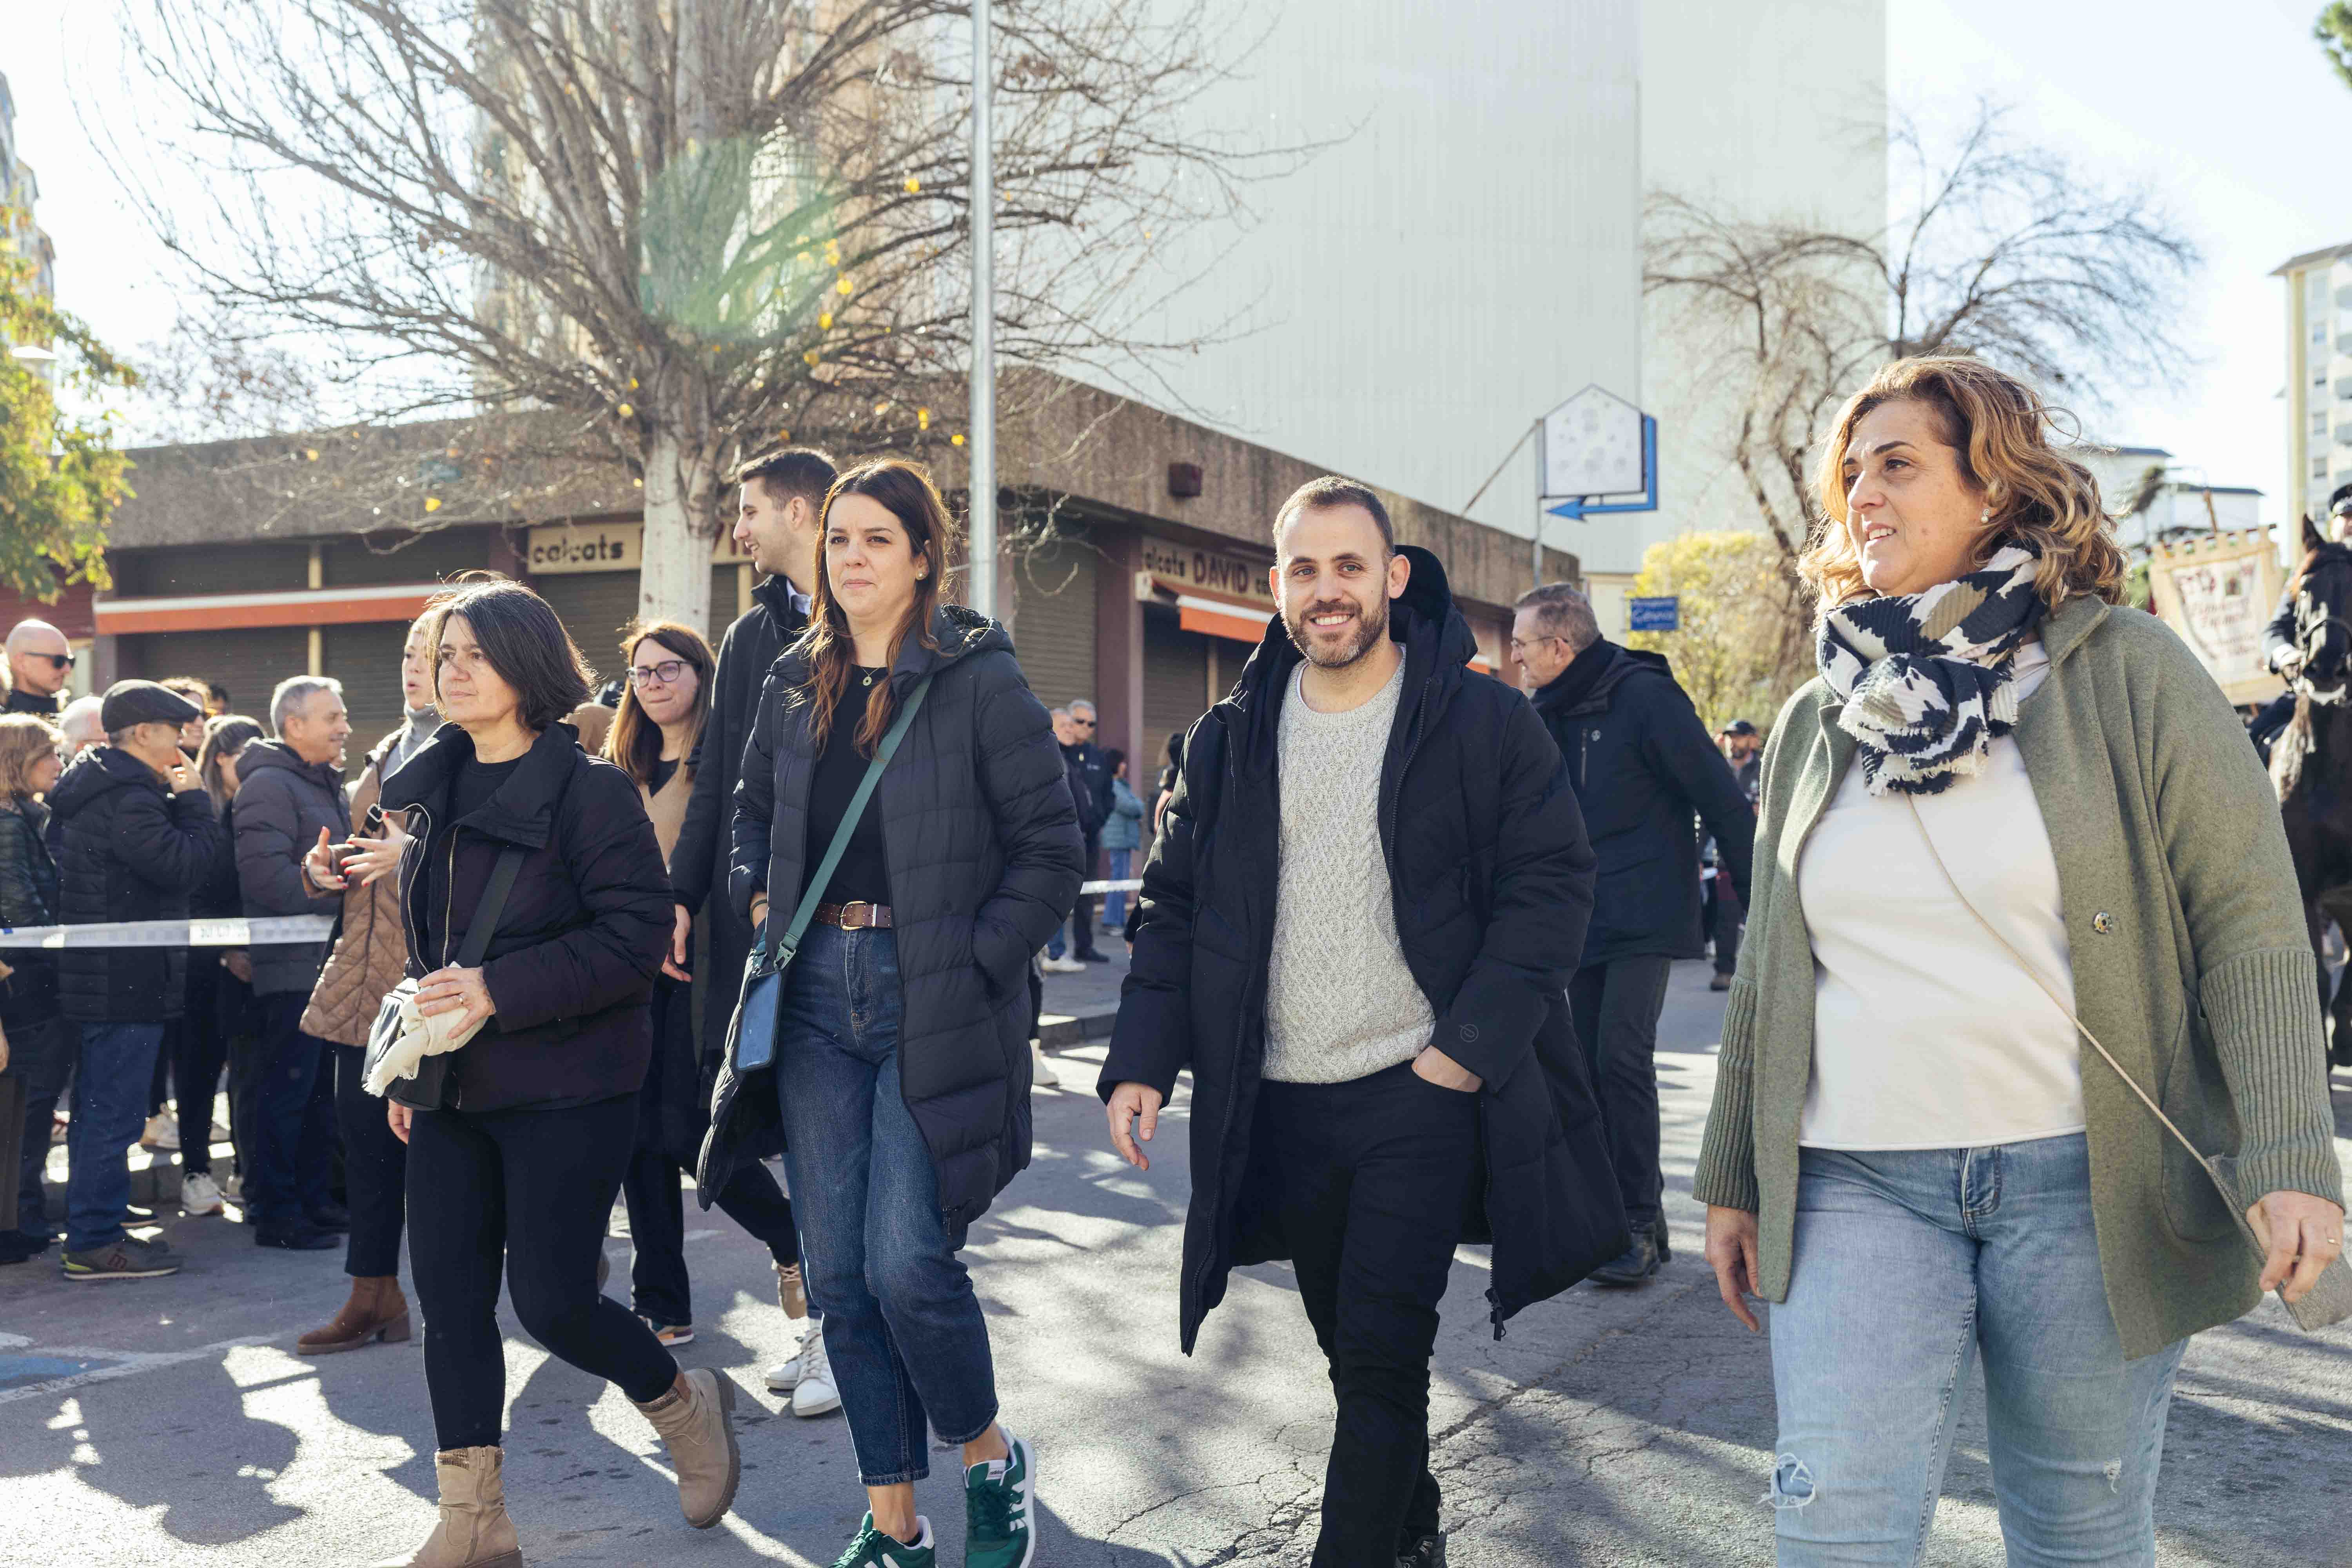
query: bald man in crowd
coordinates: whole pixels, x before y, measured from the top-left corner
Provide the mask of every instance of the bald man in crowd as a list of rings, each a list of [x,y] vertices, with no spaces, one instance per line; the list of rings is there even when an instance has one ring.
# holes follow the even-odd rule
[[[70,678],[75,658],[68,639],[57,627],[44,621],[29,618],[16,624],[5,640],[10,689],[0,710],[35,713],[54,718],[59,711],[59,695]]]

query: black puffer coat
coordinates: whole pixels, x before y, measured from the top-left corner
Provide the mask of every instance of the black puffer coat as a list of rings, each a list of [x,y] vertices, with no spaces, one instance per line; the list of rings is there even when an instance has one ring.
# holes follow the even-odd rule
[[[307,763],[283,741],[256,741],[243,749],[237,758],[239,786],[236,796],[235,848],[244,915],[252,918],[337,914],[342,902],[340,891],[313,889],[301,865],[323,828],[336,844],[350,838],[352,825],[341,770],[331,763]],[[265,995],[312,989],[327,955],[328,942],[318,942],[262,944],[250,949],[255,994]]]
[[[1697,959],[1704,951],[1698,826],[1712,835],[1743,905],[1748,896],[1755,812],[1662,656],[1602,641],[1578,656],[1601,661],[1597,673],[1574,667],[1535,693],[1533,705],[1562,752],[1599,865],[1593,914],[1580,963],[1587,966],[1637,954]]]
[[[59,876],[47,842],[49,808],[21,794],[0,811],[0,926],[26,928],[55,923],[59,904]],[[20,1034],[58,1015],[56,955],[42,951],[18,949],[4,955],[13,973],[0,985],[0,1029]]]
[[[1496,1330],[1521,1308],[1563,1290],[1628,1246],[1623,1215],[1584,1060],[1574,1038],[1563,994],[1591,910],[1593,860],[1558,752],[1521,695],[1464,667],[1477,650],[1435,557],[1409,545],[1410,585],[1391,607],[1391,634],[1404,643],[1403,689],[1380,784],[1379,815],[1402,952],[1437,1017],[1431,1042],[1484,1081],[1479,1099],[1483,1176],[1474,1182],[1465,1238],[1494,1241],[1490,1305]],[[1195,723],[1143,882],[1132,964],[1099,1086],[1106,1099],[1120,1081],[1146,1083],[1168,1096],[1183,1068],[1194,1074],[1191,1129],[1193,1193],[1185,1230],[1180,1331],[1189,1353],[1206,1312],[1222,1300],[1230,1267],[1291,1256],[1288,1238],[1237,1220],[1265,1049],[1265,986],[1280,882],[1279,713],[1298,655],[1276,616],[1232,693]]]
[[[930,627],[935,648],[908,637],[888,679],[900,703],[926,673],[934,678],[924,704],[877,787],[904,997],[898,1056],[903,1096],[932,1153],[944,1221],[953,1232],[977,1218],[1031,1157],[1028,964],[1075,903],[1083,852],[1060,754],[1044,708],[1029,690],[1004,632],[992,621],[960,606],[941,606]],[[772,920],[787,921],[802,896],[814,755],[804,705],[789,700],[808,678],[805,660],[787,649],[766,683],[738,793],[730,897],[747,917],[753,893],[767,892]],[[778,1142],[779,1108],[769,1070],[738,1073],[731,1051],[718,1078],[711,1124],[697,1173],[706,1207],[750,1150]]]
[[[61,922],[80,923],[186,918],[192,892],[207,878],[221,849],[220,828],[209,796],[200,788],[172,794],[162,776],[126,751],[104,744],[88,749],[70,764],[47,799],[58,831]],[[188,947],[66,948],[58,956],[61,1006],[65,1016],[88,1024],[167,1022],[183,1016]]]
[[[621,768],[582,753],[572,725],[551,723],[487,803],[444,831],[453,781],[474,754],[471,735],[448,723],[384,782],[379,802],[387,813],[411,807],[423,814],[400,873],[410,975],[420,976],[456,959],[499,854],[509,844],[528,849],[488,948],[483,975],[496,1011],[473,1039],[453,1055],[457,1110],[485,1111],[554,1103],[583,1103],[638,1092],[651,1052],[648,997],[672,929],[672,894],[659,847],[635,784]]]

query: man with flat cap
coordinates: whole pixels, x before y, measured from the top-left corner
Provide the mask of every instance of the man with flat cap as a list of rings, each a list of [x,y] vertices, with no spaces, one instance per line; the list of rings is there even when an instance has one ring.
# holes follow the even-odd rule
[[[182,918],[219,849],[220,829],[208,795],[178,748],[180,727],[199,713],[188,700],[152,681],[119,681],[103,695],[100,718],[107,738],[77,756],[48,796],[58,831],[61,921],[68,924]],[[58,960],[61,1009],[80,1031],[68,1139],[68,1233],[62,1268],[72,1281],[150,1278],[175,1273],[181,1266],[165,1241],[132,1239],[121,1224],[130,1195],[126,1152],[143,1123],[151,1075],[166,1024],[181,1016],[188,952],[184,945],[142,947],[66,946]]]

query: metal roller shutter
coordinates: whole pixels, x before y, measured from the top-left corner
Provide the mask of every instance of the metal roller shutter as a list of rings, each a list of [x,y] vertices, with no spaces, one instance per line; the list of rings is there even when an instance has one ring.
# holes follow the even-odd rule
[[[1082,543],[1065,541],[1045,552],[1015,563],[1004,575],[1013,588],[1014,612],[1011,630],[1017,658],[1033,690],[1049,709],[1078,699],[1099,700],[1096,691],[1096,605],[1097,553]]]
[[[1174,610],[1149,605],[1144,607],[1144,742],[1154,757],[1160,756],[1168,734],[1185,731],[1209,706],[1209,665],[1212,637],[1181,629]],[[1130,776],[1139,776],[1144,770],[1131,767]]]
[[[113,595],[127,598],[298,590],[308,587],[309,546],[302,543],[240,543],[233,549],[217,545],[183,546],[110,552],[109,563],[115,578]]]
[[[619,636],[636,616],[638,579],[635,572],[603,572],[535,577],[530,585],[551,605],[592,668],[597,671],[600,684],[618,673],[624,664],[618,650]]]
[[[352,731],[347,749],[351,774],[354,776],[368,750],[401,722],[403,700],[400,680],[400,660],[408,628],[405,621],[322,627],[322,659],[324,673],[341,681]]]
[[[300,627],[268,627],[146,634],[120,638],[118,676],[152,679],[188,674],[227,688],[231,711],[248,715],[268,726],[269,699],[279,680],[309,671],[308,630]],[[395,643],[394,674],[396,682],[397,647]]]
[[[738,607],[738,566],[731,564],[714,566],[711,573],[710,601],[706,634],[714,652],[726,630],[740,612]]]

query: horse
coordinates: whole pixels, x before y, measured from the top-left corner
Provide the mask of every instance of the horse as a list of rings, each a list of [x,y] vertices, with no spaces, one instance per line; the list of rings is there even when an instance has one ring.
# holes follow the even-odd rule
[[[2278,796],[2315,957],[2320,1001],[2330,1020],[2328,1060],[2333,1067],[2352,1067],[2352,963],[2347,963],[2344,983],[2331,986],[2324,939],[2331,919],[2352,939],[2352,548],[2325,541],[2306,516],[2302,526],[2305,558],[2293,584],[2299,665],[2290,683],[2295,698],[2294,715],[2273,746],[2269,771]]]

